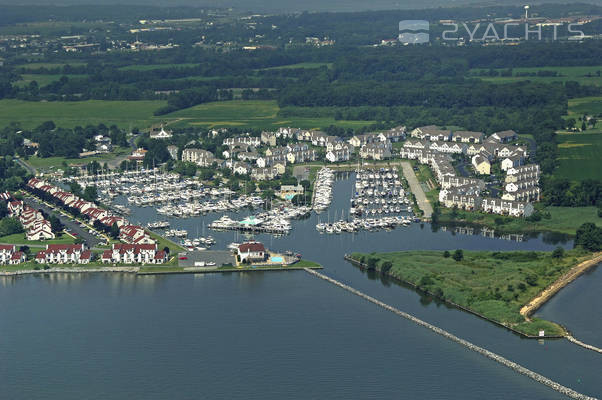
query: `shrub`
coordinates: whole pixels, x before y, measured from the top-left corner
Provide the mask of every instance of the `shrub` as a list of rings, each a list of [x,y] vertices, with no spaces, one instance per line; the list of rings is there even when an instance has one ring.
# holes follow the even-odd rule
[[[390,261],[386,261],[382,263],[381,268],[381,272],[383,273],[387,273],[391,270],[392,266],[392,264]]]
[[[461,249],[457,249],[454,253],[453,255],[453,259],[458,262],[462,260],[464,256],[463,255],[463,251]]]
[[[552,257],[556,259],[559,259],[563,257],[564,255],[564,249],[561,247],[557,247],[552,253]]]
[[[447,250],[443,252],[443,257],[445,258],[449,258],[450,256],[450,252]]]

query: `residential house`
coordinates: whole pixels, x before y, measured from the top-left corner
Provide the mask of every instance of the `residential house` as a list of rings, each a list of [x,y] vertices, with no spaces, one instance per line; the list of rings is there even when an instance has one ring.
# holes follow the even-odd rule
[[[233,137],[224,139],[223,145],[231,146],[246,145],[255,147],[259,147],[261,144],[261,137],[245,136],[240,136],[238,137]]]
[[[494,133],[487,138],[488,143],[489,142],[496,143],[508,143],[517,139],[518,137],[517,133],[515,131],[511,130],[507,130],[503,131]]]
[[[8,264],[11,259],[13,255],[13,254],[17,252],[16,245],[0,244],[0,264],[4,264],[2,265]]]
[[[490,161],[486,158],[479,154],[478,154],[472,157],[472,164],[476,172],[481,175],[489,175],[491,172],[491,165]]]
[[[37,221],[30,227],[26,233],[27,240],[33,241],[37,241],[50,240],[55,238],[55,234],[52,232],[52,228],[50,222],[44,219],[42,221]]]
[[[349,160],[351,155],[350,151],[348,147],[344,147],[343,149],[337,150],[335,149],[327,151],[325,158],[331,163],[348,161]]]
[[[251,172],[251,177],[257,181],[270,180],[275,178],[279,175],[277,169],[274,167],[266,167],[262,168],[253,168]]]
[[[156,242],[150,236],[142,227],[134,225],[125,225],[120,228],[120,238],[123,242],[131,244],[153,244]]]
[[[105,250],[100,258],[103,263],[130,264],[162,264],[167,261],[167,253],[162,250],[158,250],[157,244],[113,244],[111,250]]]
[[[523,165],[524,161],[524,157],[523,157],[519,155],[512,155],[514,156],[509,156],[502,159],[501,164],[501,169],[504,171]]]
[[[150,130],[150,138],[158,140],[167,139],[171,138],[173,135],[173,131],[167,129],[166,130],[164,124],[159,124],[161,125],[156,125],[151,127]]]
[[[438,141],[450,141],[452,137],[452,131],[447,129],[442,129],[437,126],[433,125],[418,127],[413,130],[410,135],[411,137],[416,138],[423,140]]]
[[[439,193],[439,199],[440,203],[449,208],[455,207],[466,210],[475,210],[480,208],[481,203],[480,190],[476,187],[467,185],[465,186],[455,187],[447,189],[442,189]]]
[[[278,197],[279,197],[286,200],[292,200],[293,197],[297,195],[303,195],[304,193],[304,188],[302,185],[298,184],[299,185],[281,185],[280,189],[277,193]]]
[[[454,131],[451,140],[455,142],[470,143],[481,143],[484,139],[484,132],[462,131]]]
[[[178,152],[179,150],[177,146],[173,145],[169,145],[168,147],[167,145],[167,150],[170,156],[173,160],[178,160]]]
[[[382,160],[387,159],[392,157],[391,149],[392,147],[390,142],[379,142],[377,143],[369,143],[362,146],[360,150],[360,157],[364,159]]]
[[[192,162],[202,167],[208,167],[212,165],[216,160],[214,154],[206,150],[195,148],[187,148],[182,151],[182,161],[187,162]]]
[[[508,215],[517,217],[524,216],[526,217],[531,216],[534,210],[533,206],[529,203],[507,200],[496,198],[483,198],[481,205],[481,209],[485,212],[503,215]]]
[[[92,257],[91,251],[85,248],[84,244],[48,244],[45,250],[38,252],[35,259],[37,263],[50,264],[85,264],[89,263]]]

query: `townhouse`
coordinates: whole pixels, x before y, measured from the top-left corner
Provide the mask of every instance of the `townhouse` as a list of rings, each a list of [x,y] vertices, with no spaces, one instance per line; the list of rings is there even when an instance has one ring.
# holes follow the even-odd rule
[[[113,244],[112,249],[104,251],[101,256],[101,263],[108,263],[131,264],[162,264],[166,262],[168,258],[167,253],[163,250],[158,250],[157,244]]]
[[[482,198],[481,208],[484,212],[520,217],[522,216],[527,217],[533,214],[534,210],[532,204],[518,201],[506,200],[499,198],[488,198]]]
[[[42,264],[86,264],[90,262],[92,258],[92,255],[91,251],[85,248],[84,244],[51,244],[46,246],[46,249],[41,251],[36,254],[35,261]]]
[[[187,162],[191,162],[196,164],[202,167],[208,167],[212,165],[216,160],[214,154],[206,150],[195,148],[187,148],[182,151],[182,161]]]
[[[10,264],[8,265],[20,264],[26,260],[26,255],[22,252],[17,250],[16,245],[0,245],[0,264],[3,265]]]
[[[454,131],[451,140],[455,142],[470,143],[481,143],[484,139],[484,132],[464,131]]]
[[[351,153],[348,147],[344,147],[341,149],[334,149],[327,151],[326,156],[325,154],[326,160],[327,160],[332,163],[339,162],[349,161],[351,156]]]
[[[480,209],[482,198],[479,196],[480,192],[479,188],[469,185],[440,190],[439,195],[439,200],[445,207],[450,208],[455,207],[466,210],[476,210]]]
[[[518,137],[517,133],[515,131],[511,130],[504,130],[506,131],[496,132],[489,136],[486,140],[491,143],[508,143],[517,139]]]
[[[145,230],[141,226],[133,225],[126,225],[121,228],[119,237],[123,242],[131,244],[154,244],[155,242]]]
[[[259,147],[261,144],[261,137],[245,136],[240,136],[236,137],[227,138],[223,140],[223,145],[230,146],[247,145],[255,147]]]
[[[477,174],[484,175],[489,175],[491,172],[491,164],[489,160],[485,157],[479,154],[476,155],[471,158],[471,163]]]
[[[485,186],[486,186],[484,181],[480,179],[471,178],[458,176],[444,176],[440,184],[443,189],[454,188],[452,187],[471,186],[476,187],[480,190],[484,190]]]
[[[450,141],[452,137],[452,131],[447,129],[442,129],[435,125],[429,125],[427,126],[418,127],[411,131],[410,136],[413,138],[417,138],[422,140],[439,141]]]
[[[391,150],[392,149],[391,142],[387,141],[388,142],[374,142],[363,145],[360,150],[360,157],[363,159],[383,160],[386,159],[391,158],[392,155]]]

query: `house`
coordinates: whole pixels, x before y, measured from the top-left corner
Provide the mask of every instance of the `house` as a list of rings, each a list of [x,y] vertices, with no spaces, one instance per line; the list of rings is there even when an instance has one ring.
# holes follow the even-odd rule
[[[258,262],[265,261],[267,257],[267,253],[265,247],[261,242],[250,241],[240,244],[237,249],[237,254],[239,259],[241,263]]]
[[[468,186],[476,187],[480,190],[484,190],[485,186],[486,186],[484,181],[480,179],[471,178],[458,176],[444,176],[440,182],[442,189],[447,189],[455,187]]]
[[[101,262],[106,263],[131,264],[137,263],[140,264],[162,264],[167,261],[168,256],[166,252],[158,249],[156,244],[113,244],[111,250],[105,250],[101,257]]]
[[[88,263],[91,259],[91,252],[85,248],[84,244],[51,244],[46,246],[46,249],[38,252],[35,259],[37,263],[48,264],[83,264]]]
[[[490,161],[486,158],[478,154],[472,157],[472,164],[476,172],[481,175],[489,175],[491,172],[491,165]]]
[[[531,216],[534,210],[533,206],[529,203],[493,198],[483,198],[481,205],[481,209],[485,212],[493,213],[503,215],[508,215],[517,217],[524,216],[526,217]]]
[[[175,160],[178,160],[178,147],[174,145],[169,145],[168,147],[167,145],[167,150],[171,158]]]
[[[447,189],[442,189],[439,193],[439,199],[440,203],[449,208],[457,207],[458,208],[468,210],[475,210],[480,208],[481,204],[481,198],[479,195],[480,190],[478,188],[467,185],[467,186],[456,187]]]
[[[337,150],[333,149],[328,151],[325,156],[328,161],[332,163],[337,162],[341,162],[348,161],[350,158],[351,152],[350,154],[349,148],[345,147],[343,149]]]
[[[26,257],[25,253],[20,251],[17,251],[13,253],[9,261],[8,260],[8,264],[14,265],[22,263],[26,261]]]
[[[502,159],[501,164],[501,169],[504,171],[523,165],[524,161],[524,157],[523,157],[519,155],[512,155],[514,156],[509,156]]]
[[[17,250],[15,245],[1,244],[0,245],[0,264],[8,264],[11,259],[13,255]]]
[[[306,151],[289,152],[286,156],[286,160],[292,164],[299,163],[314,161],[317,159],[317,152],[314,150],[304,150]]]
[[[155,242],[147,233],[142,227],[134,225],[125,225],[120,228],[120,233],[119,237],[123,242],[131,244],[154,244]]]
[[[261,143],[262,143],[269,146],[276,146],[277,140],[276,134],[273,132],[262,131],[260,138]]]
[[[450,141],[452,137],[452,133],[451,130],[441,129],[437,126],[433,125],[418,127],[413,130],[409,135],[413,138],[417,138],[422,140],[439,141]]]
[[[455,142],[470,143],[481,143],[484,139],[484,132],[462,131],[457,131],[453,133],[451,140]]]
[[[251,172],[251,177],[256,180],[258,181],[269,180],[273,179],[278,176],[278,172],[276,168],[274,167],[269,167],[265,168],[253,168]]]
[[[202,167],[208,167],[212,165],[216,160],[214,154],[206,150],[195,148],[187,148],[182,151],[182,161],[187,162],[191,162],[196,164]]]
[[[382,160],[387,159],[392,157],[391,148],[391,142],[379,142],[377,143],[369,143],[362,146],[359,153],[361,158],[366,159]]]
[[[287,200],[292,200],[294,196],[299,195],[303,195],[304,193],[304,188],[302,185],[298,184],[299,185],[281,185],[280,189],[277,194],[280,198]]]
[[[166,130],[163,124],[161,124],[157,126],[152,126],[150,129],[150,138],[159,140],[172,138],[174,132],[170,130]]]
[[[238,137],[233,137],[224,139],[223,145],[230,146],[235,146],[246,145],[255,147],[259,147],[261,145],[261,141],[260,137],[246,136],[240,136]]]
[[[515,131],[511,130],[507,130],[503,131],[494,133],[487,138],[487,141],[493,143],[508,143],[517,139],[518,137],[517,133]]]
[[[29,229],[26,234],[27,240],[35,241],[50,240],[55,238],[55,234],[52,231],[50,222],[45,219],[41,221],[36,221]]]
[[[147,152],[147,150],[143,148],[139,148],[135,150],[134,150],[130,156],[128,156],[128,158],[130,161],[134,161],[141,162],[143,161]]]

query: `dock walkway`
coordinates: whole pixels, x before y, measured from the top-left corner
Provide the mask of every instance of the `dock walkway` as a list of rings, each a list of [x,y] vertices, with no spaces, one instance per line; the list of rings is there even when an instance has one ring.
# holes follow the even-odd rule
[[[482,347],[475,345],[448,332],[400,310],[384,303],[353,288],[327,276],[313,270],[305,268],[306,272],[346,290],[402,317],[407,319],[465,347],[480,354],[538,382],[545,385],[558,392],[573,399],[586,400],[595,400],[595,398],[585,395],[551,380],[543,376]]]
[[[433,213],[433,209],[424,192],[414,172],[410,163],[404,160],[401,164],[404,176],[405,176],[409,184],[412,193],[415,195],[419,208],[423,211],[425,219],[430,219]]]

